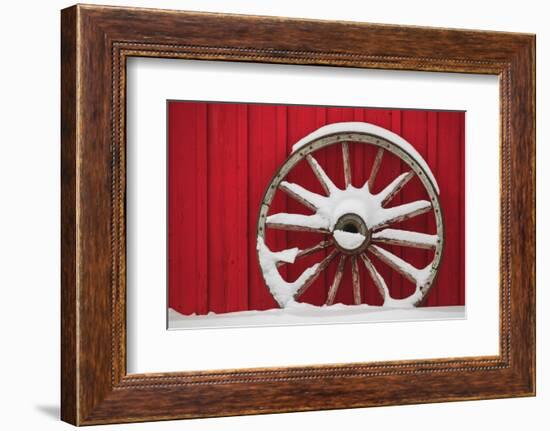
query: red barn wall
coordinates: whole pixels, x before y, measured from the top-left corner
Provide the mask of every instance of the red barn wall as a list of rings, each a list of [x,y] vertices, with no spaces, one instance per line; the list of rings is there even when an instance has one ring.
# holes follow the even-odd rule
[[[428,163],[438,182],[445,225],[445,244],[442,263],[436,283],[429,295],[425,306],[464,305],[464,112],[328,107],[283,105],[185,102],[170,101],[168,105],[168,264],[169,306],[183,314],[198,314],[267,309],[277,307],[262,279],[256,255],[256,224],[260,202],[273,174],[291,152],[292,145],[305,135],[326,124],[345,121],[365,121],[391,130],[411,142]],[[350,146],[354,186],[362,185],[368,175],[374,154],[368,146],[357,144]],[[328,270],[310,287],[300,300],[315,304],[323,304],[336,267],[335,259]],[[273,251],[302,244],[311,245],[316,241],[303,237],[310,233],[271,232],[267,243]],[[414,286],[373,258],[375,264],[388,283],[392,296],[399,298],[411,294]],[[331,177],[343,174],[340,148],[329,148],[315,156]],[[405,168],[401,161],[385,157],[376,183],[380,189]],[[429,262],[429,251],[397,247],[389,249],[419,267]],[[420,183],[410,183],[391,201],[391,206],[421,198],[424,193]],[[314,190],[320,187],[307,165],[297,167],[289,179]],[[361,273],[362,301],[371,304],[380,304],[380,297],[363,267]],[[435,232],[433,216],[427,214],[409,220],[404,228],[431,233]],[[318,254],[281,270],[283,275],[293,280],[307,267],[323,258]],[[352,305],[351,273],[348,267],[335,301]],[[303,208],[290,198],[278,196],[274,203],[275,211],[302,212]]]

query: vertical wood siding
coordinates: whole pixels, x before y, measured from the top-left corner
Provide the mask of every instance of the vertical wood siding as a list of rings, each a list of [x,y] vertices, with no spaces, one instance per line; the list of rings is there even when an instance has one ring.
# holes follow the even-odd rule
[[[464,113],[411,110],[189,102],[168,103],[168,264],[169,306],[183,314],[269,309],[277,306],[263,281],[256,255],[256,221],[263,194],[273,175],[290,153],[292,145],[302,137],[324,125],[344,121],[366,121],[393,131],[411,142],[428,163],[438,181],[446,233],[443,260],[436,284],[429,295],[425,306],[464,305]],[[351,143],[350,150],[353,185],[360,186],[367,180],[376,150],[367,145]],[[323,238],[318,234],[269,230],[266,240],[272,250],[310,246]],[[318,151],[315,156],[340,188],[344,183],[341,148],[334,146]],[[387,282],[394,297],[400,298],[413,293],[414,285],[373,257],[373,262]],[[336,270],[336,259],[328,269],[299,300],[314,304],[323,304]],[[377,192],[406,168],[400,160],[386,152],[373,190]],[[321,194],[321,188],[306,162],[298,164],[287,179]],[[389,246],[389,250],[418,267],[426,265],[434,254],[428,250]],[[426,198],[426,192],[415,177],[391,202],[390,206]],[[319,261],[327,252],[323,251],[280,269],[284,278],[294,281],[305,268]],[[309,210],[279,191],[272,205],[272,213],[284,211],[307,214]],[[362,302],[381,305],[381,297],[362,266],[360,270]],[[402,228],[435,234],[433,214],[426,214],[401,223]],[[348,258],[345,275],[335,301],[353,304],[350,262]]]

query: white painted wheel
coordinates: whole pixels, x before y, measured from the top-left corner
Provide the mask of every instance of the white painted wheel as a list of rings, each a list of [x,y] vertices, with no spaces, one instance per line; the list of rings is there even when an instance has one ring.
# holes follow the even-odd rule
[[[359,270],[364,266],[382,297],[384,306],[399,307],[417,306],[423,302],[434,283],[440,265],[444,243],[444,229],[437,182],[426,162],[411,144],[392,132],[369,123],[351,122],[333,124],[322,127],[296,143],[291,154],[276,173],[268,186],[261,204],[257,226],[257,248],[260,265],[265,282],[271,293],[281,307],[285,307],[297,300],[328,266],[333,259],[338,259],[338,266],[326,298],[326,305],[333,304],[343,276],[346,260],[351,259],[352,284],[355,305],[361,303]],[[279,251],[270,250],[265,241],[266,229],[280,229],[292,231],[319,232],[325,234],[325,239],[314,246],[303,250],[296,248]],[[375,146],[378,150],[368,178],[359,189],[351,185],[349,142]],[[405,299],[392,299],[390,289],[371,261],[371,254],[416,285],[415,292]],[[315,152],[330,145],[341,145],[345,185],[344,189],[338,188],[315,158]],[[377,193],[370,192],[386,152],[393,153],[410,169],[402,173]],[[433,259],[425,268],[417,268],[384,248],[383,244],[434,250]],[[294,167],[303,159],[307,161],[324,190],[324,195],[313,192],[297,184],[285,180]],[[292,265],[296,260],[314,253],[326,248],[328,252],[320,262],[308,268],[293,282],[283,280],[278,268],[283,264]],[[270,214],[270,208],[277,189],[286,192],[289,196],[312,210],[312,215],[282,213]],[[415,174],[426,190],[429,200],[419,200],[390,207],[391,200]],[[435,217],[436,235],[393,228],[392,225],[431,211]]]

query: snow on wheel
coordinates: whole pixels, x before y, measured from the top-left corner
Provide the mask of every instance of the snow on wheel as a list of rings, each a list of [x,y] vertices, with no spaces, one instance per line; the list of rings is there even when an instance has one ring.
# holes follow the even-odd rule
[[[322,127],[298,141],[293,147],[292,152],[276,173],[267,188],[261,204],[257,226],[257,251],[263,278],[273,297],[282,308],[295,303],[327,267],[333,259],[337,260],[337,269],[327,294],[325,305],[333,304],[349,258],[351,262],[353,298],[356,305],[361,303],[359,268],[367,271],[382,298],[384,307],[412,307],[421,304],[432,287],[440,265],[444,240],[444,229],[437,182],[425,161],[412,145],[401,137],[386,129],[364,122],[333,123]],[[266,243],[266,229],[281,229],[289,231],[318,232],[325,234],[323,241],[307,249],[294,248],[282,250],[271,250]],[[349,142],[376,146],[377,152],[368,177],[362,186],[356,189],[352,182]],[[315,158],[315,151],[335,144],[341,147],[345,185],[344,189],[338,188]],[[403,299],[392,298],[388,285],[371,261],[371,254],[416,285],[414,293]],[[396,155],[408,168],[377,193],[371,191],[386,152]],[[298,184],[285,181],[288,175],[303,158],[307,161],[326,194],[315,193]],[[434,250],[432,261],[426,267],[418,268],[383,247],[385,244]],[[303,271],[294,282],[285,281],[279,271],[280,265],[292,265],[299,259],[324,249],[328,250],[323,259]],[[311,215],[283,213],[270,214],[270,208],[277,189],[314,211]],[[393,197],[416,175],[427,193],[429,200],[419,200],[389,207]],[[428,212],[434,212],[436,234],[430,234],[395,228],[396,224]]]

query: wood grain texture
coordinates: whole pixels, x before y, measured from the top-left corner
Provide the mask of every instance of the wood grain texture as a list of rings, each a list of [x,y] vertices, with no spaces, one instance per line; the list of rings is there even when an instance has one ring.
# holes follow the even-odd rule
[[[67,370],[67,372],[61,372],[61,417],[72,423],[77,422],[78,395],[76,377],[78,373],[77,352],[77,308],[76,261],[77,255],[76,244],[76,216],[77,212],[76,197],[76,150],[77,68],[77,29],[76,8],[70,8],[62,14],[61,29],[61,183],[61,253],[62,257],[61,272],[61,312],[62,316],[61,337],[61,355],[62,371]]]
[[[76,6],[62,11],[62,337],[62,420],[79,425],[90,424],[385,405],[535,395],[535,173],[534,108],[535,39],[534,35],[334,22],[90,6]],[[126,286],[125,247],[125,58],[135,56],[298,64],[498,74],[501,79],[501,309],[501,351],[497,357],[334,365],[210,372],[127,375],[125,364],[125,300]]]
[[[169,111],[168,127],[170,136],[178,136],[176,145],[168,146],[168,172],[177,172],[183,180],[178,182],[167,181],[168,193],[168,224],[174,228],[168,231],[168,266],[181,268],[178,272],[168,271],[168,285],[178,285],[185,284],[186,280],[193,280],[192,287],[185,292],[174,289],[169,290],[169,302],[181,304],[184,313],[206,313],[208,309],[208,268],[207,206],[205,201],[208,187],[206,175],[197,175],[190,169],[177,169],[187,162],[200,172],[206,173],[208,169],[207,158],[207,106],[203,103],[195,105],[179,105],[174,109]],[[193,236],[188,238],[189,226],[192,226]],[[186,243],[185,247],[179,247],[177,239]],[[174,208],[174,202],[183,202],[178,208]],[[193,143],[184,146],[180,142]],[[203,127],[191,127],[199,124]]]

